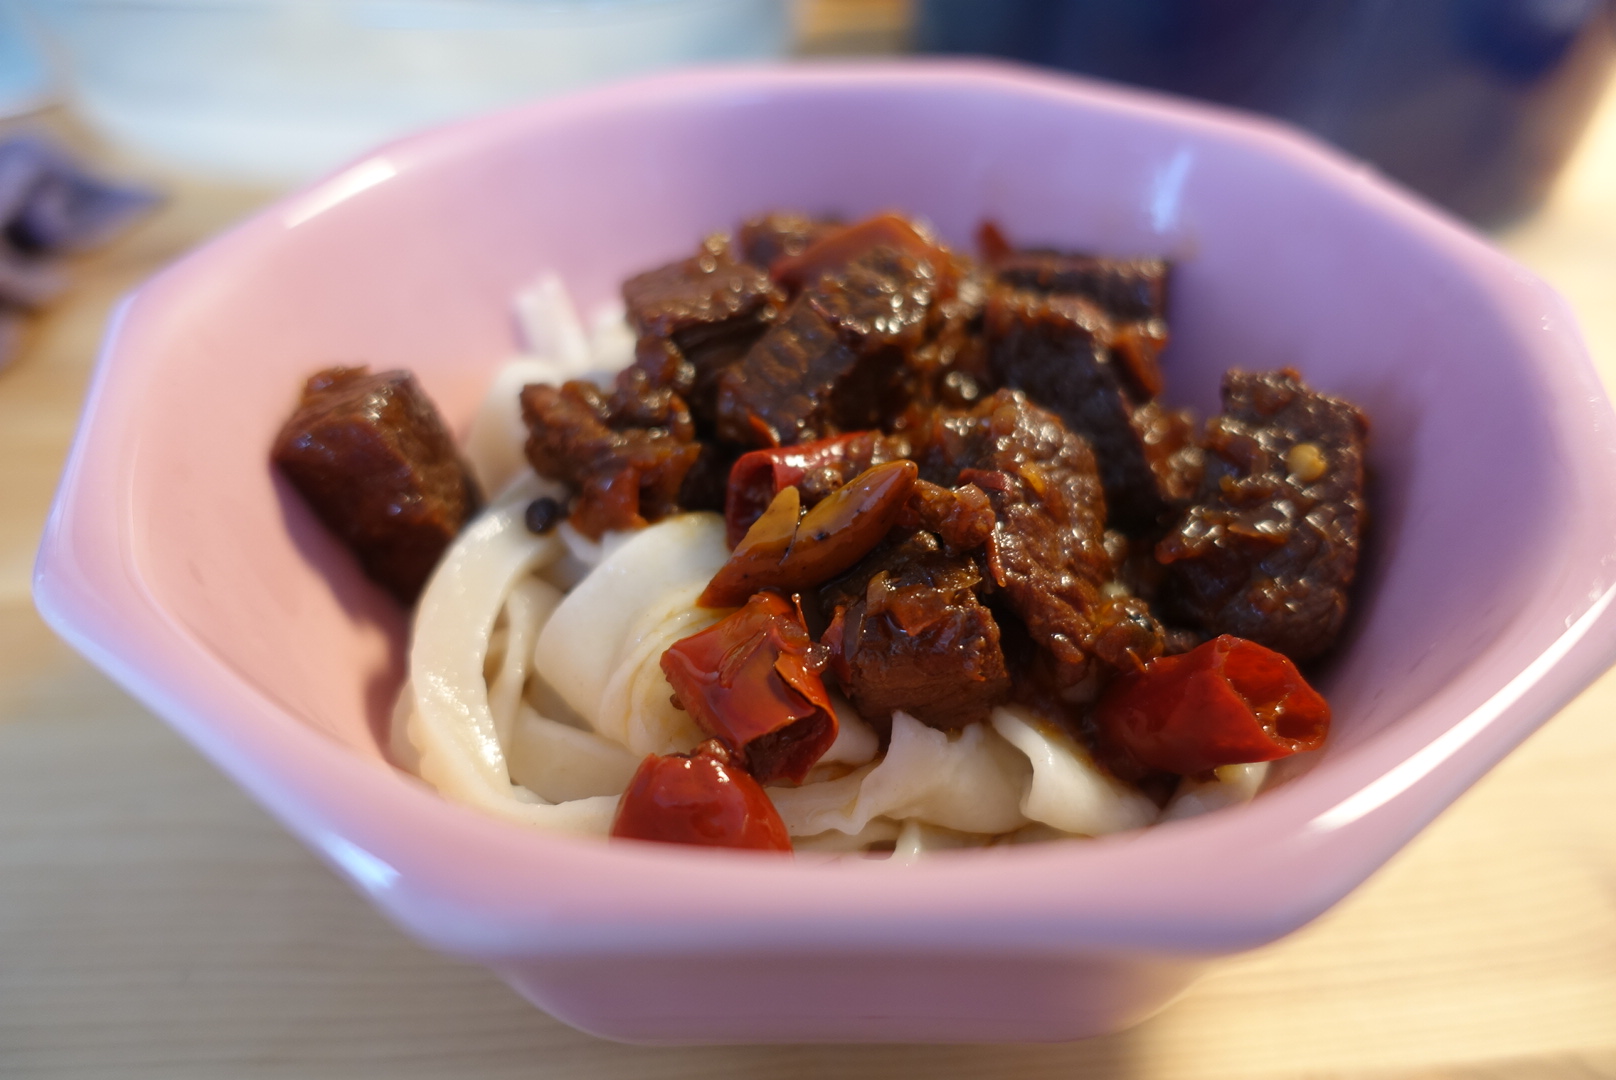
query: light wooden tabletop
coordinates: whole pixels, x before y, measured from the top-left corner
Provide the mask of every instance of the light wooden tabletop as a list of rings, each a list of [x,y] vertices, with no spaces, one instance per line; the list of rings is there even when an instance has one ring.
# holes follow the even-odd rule
[[[427,953],[380,918],[163,725],[50,635],[29,601],[30,564],[110,304],[156,268],[261,203],[267,193],[166,177],[172,201],[115,245],[76,264],[77,289],[39,322],[22,358],[0,376],[0,962],[0,1075],[7,1077],[537,1077],[556,1078],[813,1077],[1359,1077],[1616,1078],[1616,673],[1601,680],[1469,793],[1363,888],[1315,924],[1276,945],[1222,964],[1159,1017],[1124,1034],[1065,1046],[642,1049],[608,1044],[570,1030],[526,1005],[490,975]],[[1571,297],[1608,385],[1616,386],[1616,92],[1548,207],[1498,240]]]

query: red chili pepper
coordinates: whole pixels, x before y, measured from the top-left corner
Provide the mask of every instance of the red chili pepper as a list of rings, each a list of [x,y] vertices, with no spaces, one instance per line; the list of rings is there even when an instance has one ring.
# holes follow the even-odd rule
[[[1309,686],[1289,659],[1254,642],[1224,634],[1184,654],[1153,659],[1140,671],[1120,675],[1105,689],[1094,714],[1101,733],[1143,765],[1186,775],[1200,774],[1222,765],[1268,761],[1320,747],[1327,735],[1330,719],[1329,704]]]
[[[824,651],[810,639],[799,608],[775,593],[759,592],[741,609],[709,628],[677,642],[663,653],[660,664],[678,699],[705,732],[718,738],[740,756],[751,775],[764,782],[784,777],[798,783],[835,740],[839,728],[820,675],[825,665]]]
[[[798,521],[799,493],[795,487],[784,488],[762,517],[752,526],[697,600],[704,607],[725,607],[741,603],[761,589],[795,592],[816,586],[851,568],[885,538],[907,504],[919,473],[915,462],[904,459],[870,467],[820,501]]]
[[[791,851],[790,837],[780,816],[757,781],[733,763],[727,749],[710,739],[688,755],[650,755],[642,762],[621,799],[611,831],[613,837],[695,845],[779,851]]]
[[[763,514],[781,490],[801,484],[809,473],[831,466],[841,467],[844,480],[889,456],[879,452],[881,435],[876,432],[857,432],[790,446],[751,451],[739,457],[731,468],[725,506],[727,541],[732,548],[739,543],[753,523]]]

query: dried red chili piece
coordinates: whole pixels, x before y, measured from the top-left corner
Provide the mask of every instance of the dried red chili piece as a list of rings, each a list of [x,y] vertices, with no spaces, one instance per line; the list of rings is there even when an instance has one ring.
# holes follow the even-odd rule
[[[703,730],[719,739],[740,757],[749,773],[762,782],[785,778],[798,783],[835,740],[839,728],[820,675],[825,665],[824,651],[811,640],[798,607],[775,593],[756,593],[744,607],[706,630],[676,642],[661,657],[661,666],[679,701]]]
[[[760,784],[734,763],[728,751],[716,740],[708,740],[689,755],[650,755],[642,762],[621,799],[610,834],[614,837],[682,844],[777,851],[792,850],[787,829]]]
[[[804,502],[810,505],[869,466],[904,457],[907,449],[899,440],[873,432],[857,432],[794,445],[748,452],[736,460],[730,471],[725,507],[727,541],[733,548],[783,489],[797,486]]]
[[[1095,717],[1100,733],[1142,765],[1187,775],[1199,774],[1222,765],[1268,761],[1320,747],[1327,735],[1330,718],[1329,704],[1309,686],[1288,658],[1253,642],[1224,634],[1184,654],[1153,659],[1142,670],[1121,675],[1109,685],[1096,707]]]
[[[817,504],[798,522],[799,497],[796,488],[785,488],[746,534],[697,600],[702,606],[719,607],[740,604],[761,588],[794,592],[816,586],[849,569],[885,538],[907,503],[918,475],[918,466],[911,460],[898,460],[869,468]]]

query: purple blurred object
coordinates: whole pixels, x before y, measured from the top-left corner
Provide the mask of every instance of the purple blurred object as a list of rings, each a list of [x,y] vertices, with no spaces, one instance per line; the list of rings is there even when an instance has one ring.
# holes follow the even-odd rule
[[[55,298],[66,286],[66,276],[54,262],[55,256],[91,248],[105,242],[137,215],[158,202],[158,194],[147,189],[108,182],[90,175],[62,150],[37,137],[22,134],[0,143],[0,370],[11,360],[23,312],[36,310]]]
[[[921,51],[1005,56],[1269,113],[1302,125],[1473,222],[1495,226],[1527,213],[1539,203],[1572,151],[1616,65],[1616,0],[993,0],[920,0],[915,38]]]

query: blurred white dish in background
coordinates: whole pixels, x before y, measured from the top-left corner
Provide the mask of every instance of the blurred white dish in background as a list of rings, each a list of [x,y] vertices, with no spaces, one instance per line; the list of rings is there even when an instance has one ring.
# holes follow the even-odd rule
[[[169,163],[223,177],[287,183],[312,178],[379,142],[414,129],[511,102],[686,63],[766,58],[783,54],[791,40],[787,0],[25,0],[27,10],[66,70],[62,71],[79,110],[108,134]]]

